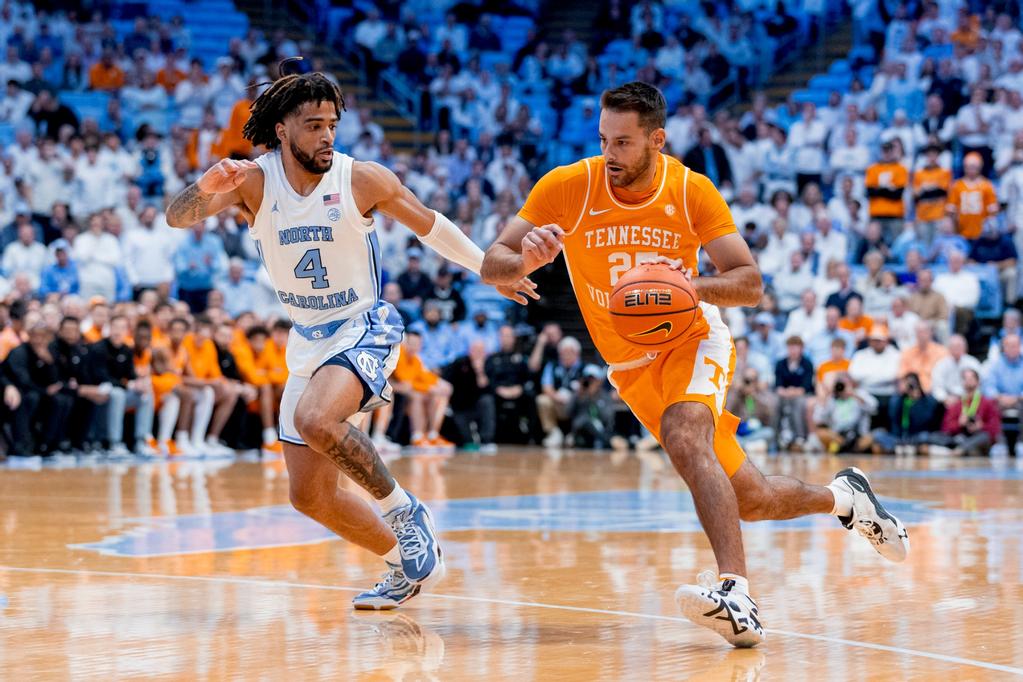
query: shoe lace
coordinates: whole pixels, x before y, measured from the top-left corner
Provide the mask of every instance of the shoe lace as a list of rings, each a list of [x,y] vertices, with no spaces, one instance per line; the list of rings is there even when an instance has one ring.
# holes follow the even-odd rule
[[[392,525],[392,529],[396,536],[403,557],[411,558],[419,556],[427,551],[423,537],[417,525],[411,521],[411,512],[397,516]]]
[[[714,591],[720,588],[720,581],[715,571],[707,569],[700,572],[697,577],[697,582],[699,586],[705,589]]]
[[[401,583],[406,582],[403,574],[399,567],[391,567],[381,580],[374,586],[373,591],[380,593],[384,593],[393,589],[405,587]]]

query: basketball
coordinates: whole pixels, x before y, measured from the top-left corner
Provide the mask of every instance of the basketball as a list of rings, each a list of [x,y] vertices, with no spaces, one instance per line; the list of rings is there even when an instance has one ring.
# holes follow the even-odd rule
[[[666,350],[676,345],[696,320],[698,313],[698,297],[691,283],[683,273],[663,263],[641,263],[625,273],[614,286],[610,300],[610,310],[614,327],[618,334],[628,342],[645,351],[655,351]]]

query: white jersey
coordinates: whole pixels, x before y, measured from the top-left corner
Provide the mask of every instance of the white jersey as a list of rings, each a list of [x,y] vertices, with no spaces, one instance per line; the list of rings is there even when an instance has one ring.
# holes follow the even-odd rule
[[[280,149],[261,155],[256,161],[264,175],[263,200],[249,230],[277,295],[296,327],[307,329],[356,317],[373,309],[379,300],[381,276],[378,245],[373,220],[362,216],[355,204],[351,188],[351,178],[354,159],[335,151],[333,165],[310,195],[304,197],[297,193],[286,178]],[[312,338],[320,338],[319,334],[312,332]]]

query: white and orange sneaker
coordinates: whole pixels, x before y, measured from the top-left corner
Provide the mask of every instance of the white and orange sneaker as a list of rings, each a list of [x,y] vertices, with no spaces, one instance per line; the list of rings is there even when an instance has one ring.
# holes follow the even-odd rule
[[[675,599],[683,615],[694,623],[714,631],[735,647],[742,648],[754,647],[765,640],[765,634],[759,618],[758,608],[755,602],[748,594],[737,588],[734,581],[730,579],[720,580],[713,571],[703,571],[698,576],[698,585],[681,585],[675,593]]]

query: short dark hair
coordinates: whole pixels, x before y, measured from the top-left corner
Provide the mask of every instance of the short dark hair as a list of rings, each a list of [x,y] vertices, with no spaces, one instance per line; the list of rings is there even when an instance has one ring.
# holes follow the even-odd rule
[[[645,128],[648,133],[665,126],[667,106],[665,98],[658,88],[645,83],[634,81],[616,88],[605,90],[601,96],[601,108],[617,112],[625,112],[632,111],[638,114],[640,124]]]
[[[292,324],[289,320],[283,319],[278,319],[273,323],[271,327],[272,331],[286,331],[290,332],[292,328]]]
[[[246,338],[250,340],[257,336],[269,337],[270,333],[268,329],[265,326],[257,325],[250,328],[246,334]]]
[[[72,316],[66,316],[62,318],[60,323],[60,327],[62,327],[66,324],[70,323],[77,326],[81,323],[78,317]]]
[[[174,327],[176,325],[183,325],[186,330],[190,328],[190,324],[186,318],[180,317],[175,317],[168,323],[168,328]]]

